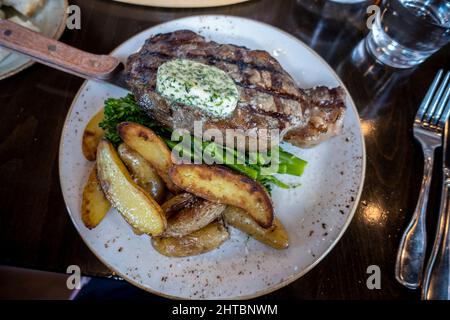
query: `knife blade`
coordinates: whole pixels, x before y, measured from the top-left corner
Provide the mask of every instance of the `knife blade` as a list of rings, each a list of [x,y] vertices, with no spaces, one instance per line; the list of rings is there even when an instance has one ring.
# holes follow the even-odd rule
[[[109,83],[122,88],[129,90],[126,80],[123,63],[115,57],[107,55],[98,55],[86,52],[70,46],[56,40],[48,38],[36,32],[5,19],[0,19],[0,46],[15,52],[26,56],[36,61],[62,71],[90,80],[94,80]]]
[[[129,85],[126,81],[127,77],[124,64],[121,62],[113,72],[112,72],[108,78],[100,79],[89,79],[87,80],[92,80],[109,83],[127,90],[130,91]]]
[[[450,151],[450,145],[449,147],[450,139],[449,135],[450,133],[450,125],[448,120],[445,124],[443,139],[443,163],[444,175],[446,171],[446,170],[450,172],[450,154],[448,154]]]

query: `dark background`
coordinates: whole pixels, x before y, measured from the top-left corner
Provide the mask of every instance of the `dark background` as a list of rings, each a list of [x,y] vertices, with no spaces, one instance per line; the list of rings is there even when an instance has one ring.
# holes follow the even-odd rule
[[[359,16],[353,12],[346,18],[346,12],[331,10],[334,18],[319,18],[317,8],[308,1],[274,0],[254,0],[247,3],[219,8],[199,9],[166,9],[132,6],[105,0],[69,1],[81,7],[81,30],[66,30],[60,40],[83,50],[95,53],[107,53],[136,33],[160,23],[185,16],[203,14],[223,14],[243,16],[272,24],[292,34],[312,47],[336,70],[350,91],[360,112],[367,150],[367,174],[360,205],[350,226],[344,236],[328,256],[308,274],[286,287],[266,296],[267,298],[322,299],[418,299],[420,293],[403,288],[394,278],[395,257],[401,235],[414,209],[422,176],[423,156],[412,135],[412,121],[418,106],[437,70],[441,68],[450,69],[450,50],[449,45],[413,71],[397,72],[375,65],[367,58],[360,63],[351,58],[353,49],[366,33],[364,8]],[[64,272],[68,265],[78,264],[86,274],[92,276],[110,276],[111,272],[86,247],[73,226],[67,213],[60,189],[58,171],[58,151],[60,135],[67,111],[83,80],[38,64],[8,79],[0,81],[0,264],[51,271]],[[382,273],[381,290],[368,290],[366,286],[368,265],[379,265]],[[436,169],[429,221],[434,221],[439,175]],[[434,226],[431,222],[430,229],[432,237]]]

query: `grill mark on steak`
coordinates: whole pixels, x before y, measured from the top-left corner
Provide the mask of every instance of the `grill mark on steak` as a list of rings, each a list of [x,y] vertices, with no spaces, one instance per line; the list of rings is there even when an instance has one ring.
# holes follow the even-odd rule
[[[279,73],[279,71],[273,68],[257,64],[247,63],[239,59],[236,60],[232,59],[221,58],[211,55],[203,55],[199,54],[187,53],[186,56],[187,59],[195,59],[202,58],[206,60],[211,64],[216,64],[220,62],[231,63],[229,64],[234,64],[238,67],[240,71],[247,69],[253,69],[261,71],[267,71],[271,73]],[[173,59],[174,56],[166,53],[155,51],[150,51],[145,53],[149,55],[149,56],[153,56],[165,59]]]
[[[197,55],[192,52],[187,52],[187,55],[191,58],[205,57],[212,61],[222,61],[230,63],[234,63],[238,65],[240,70],[247,68],[255,68],[259,70],[265,70],[271,72],[285,72],[277,62],[273,65],[267,65],[267,63],[261,64],[251,61],[247,62],[243,61],[242,56],[243,56],[242,52],[249,52],[248,48],[242,46],[232,45],[235,57],[241,57],[233,59],[225,57],[228,55],[219,56],[220,49],[216,48],[226,48],[231,45],[218,44],[214,42],[205,42],[205,39],[199,35],[187,30],[182,30],[171,33],[159,34],[147,40],[145,44],[146,46],[150,44],[166,45],[166,47],[170,47],[174,51],[186,43],[193,43],[200,47],[205,46],[205,44],[212,43],[216,46],[214,52],[210,54],[206,54],[205,52],[197,51]],[[264,51],[258,50],[254,50],[250,52],[257,53],[268,54]],[[188,32],[192,35],[187,35]]]
[[[147,40],[139,52],[130,56],[127,63],[127,81],[143,109],[151,116],[168,127],[186,129],[192,131],[193,122],[199,120],[204,123],[204,129],[215,128],[223,132],[229,128],[246,130],[245,136],[250,139],[267,138],[260,129],[277,129],[281,131],[281,139],[284,135],[287,141],[300,146],[310,146],[338,133],[342,125],[342,120],[345,109],[344,92],[341,88],[333,88],[319,87],[311,89],[300,89],[277,61],[266,52],[233,45],[221,44],[206,40],[201,36],[185,29],[175,32],[157,35]],[[238,105],[232,115],[225,119],[215,118],[201,110],[191,107],[168,102],[155,91],[157,68],[163,63],[174,58],[184,58],[214,66],[228,73],[238,87],[240,94]]]
[[[276,73],[274,74],[271,73],[270,76],[270,80],[273,92],[277,92],[278,93],[280,89],[283,85],[282,80]],[[277,111],[278,113],[281,109],[281,102],[279,98],[279,96],[278,96],[274,98],[274,103]],[[296,97],[297,99],[299,98],[297,97]]]

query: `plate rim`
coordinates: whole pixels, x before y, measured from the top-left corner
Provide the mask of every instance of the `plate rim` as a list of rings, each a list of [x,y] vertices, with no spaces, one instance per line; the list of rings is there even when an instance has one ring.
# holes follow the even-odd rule
[[[64,4],[64,14],[62,17],[61,23],[58,26],[51,38],[55,40],[59,40],[64,32],[68,15],[67,8],[68,10],[69,5],[68,0],[62,0]],[[26,69],[30,67],[36,63],[37,62],[30,58],[29,61],[26,62],[20,66],[2,75],[0,75],[0,80],[2,80],[10,77],[17,74]]]
[[[128,4],[133,5],[149,7],[170,8],[212,8],[216,7],[232,5],[249,1],[251,0],[221,0],[216,3],[212,4],[202,3],[198,0],[194,0],[190,1],[190,4],[186,4],[184,0],[178,0],[179,3],[171,5],[164,4],[164,1],[158,0],[154,0],[153,3],[144,3],[144,0],[113,0],[116,2]]]
[[[305,43],[293,35],[271,24],[244,17],[229,15],[196,15],[188,16],[164,22],[150,27],[137,33],[121,43],[110,52],[109,56],[119,49],[129,40],[142,34],[155,27],[187,19],[215,18],[222,19],[230,18],[236,20],[243,20],[262,25],[265,27],[271,28],[300,43],[312,54],[322,62],[328,70],[338,81],[345,91],[351,107],[355,113],[361,141],[362,153],[362,158],[361,175],[355,200],[348,216],[341,230],[336,238],[324,252],[311,264],[303,270],[276,284],[252,294],[242,295],[236,295],[232,297],[226,297],[230,300],[243,300],[256,298],[271,293],[288,285],[299,279],[309,272],[321,262],[334,248],[344,235],[353,219],[359,204],[365,180],[367,159],[365,141],[361,126],[361,122],[359,114],[353,99],[349,91],[341,79],[326,61],[321,56]],[[68,205],[62,183],[61,175],[62,159],[63,139],[68,128],[69,118],[76,102],[87,85],[91,80],[85,80],[72,100],[71,105],[67,112],[60,138],[58,157],[58,169],[60,186],[66,208],[73,225],[88,248],[101,262],[113,272],[118,275],[124,280],[139,288],[156,295],[166,298],[177,300],[187,299],[182,297],[174,295],[169,295],[144,286],[133,279],[116,270],[93,250],[90,244],[82,237],[78,226],[75,222],[73,214]],[[219,298],[209,298],[216,301]]]

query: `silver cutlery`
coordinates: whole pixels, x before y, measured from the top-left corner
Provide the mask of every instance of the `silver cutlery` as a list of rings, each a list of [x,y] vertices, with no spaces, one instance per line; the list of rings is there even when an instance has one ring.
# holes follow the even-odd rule
[[[422,292],[422,298],[428,300],[450,300],[450,221],[450,144],[450,123],[448,120],[445,127],[443,147],[443,175],[441,201],[439,215],[439,219],[436,236],[431,255],[427,265],[424,277],[424,282]],[[447,97],[447,108],[450,108],[450,85],[449,83],[443,98],[443,102]]]
[[[426,214],[434,160],[435,148],[442,146],[442,135],[444,127],[449,115],[450,109],[445,102],[448,97],[448,90],[446,91],[450,76],[450,72],[445,73],[441,69],[437,74],[421,104],[415,118],[413,128],[414,136],[421,144],[424,156],[424,167],[423,178],[419,196],[418,202],[411,220],[403,235],[398,252],[397,256],[395,272],[396,279],[405,286],[411,289],[415,289],[420,286],[422,279],[427,244],[426,223]]]

